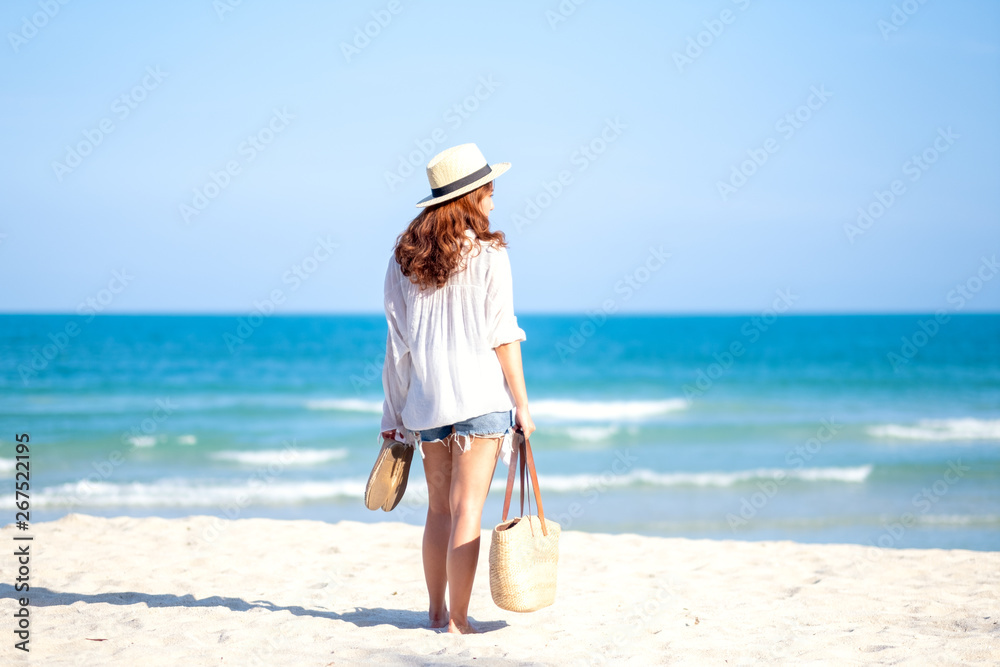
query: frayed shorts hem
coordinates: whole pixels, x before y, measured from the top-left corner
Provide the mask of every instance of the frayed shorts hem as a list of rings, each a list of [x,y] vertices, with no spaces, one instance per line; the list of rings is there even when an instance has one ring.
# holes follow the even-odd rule
[[[422,461],[426,458],[423,448],[424,443],[442,443],[451,454],[451,444],[455,443],[459,446],[460,452],[464,453],[470,449],[474,438],[495,439],[501,439],[500,450],[498,454],[506,466],[509,466],[511,454],[513,450],[513,426],[505,432],[499,432],[482,434],[478,433],[460,433],[452,432],[443,438],[432,440],[423,440],[417,432],[406,430],[402,442],[408,446],[416,449],[420,454]]]
[[[484,434],[472,433],[460,433],[454,432],[440,439],[434,440],[423,440],[419,438],[416,439],[416,445],[423,460],[425,457],[423,449],[423,444],[428,443],[442,443],[450,453],[452,444],[456,444],[459,448],[460,452],[464,453],[470,449],[474,438],[490,439],[501,439],[501,449],[504,441],[511,432],[510,428],[507,432],[500,432]]]
[[[485,414],[451,426],[452,432],[440,438],[423,439],[423,434],[418,431],[408,431],[407,436],[407,441],[418,449],[422,460],[426,458],[422,446],[426,442],[438,442],[443,444],[451,454],[451,444],[457,444],[462,454],[470,449],[474,438],[495,439],[501,439],[499,456],[503,458],[505,464],[509,465],[510,455],[512,451],[514,424],[513,410]],[[428,429],[428,431],[438,431],[441,429]],[[477,432],[481,430],[486,433]]]

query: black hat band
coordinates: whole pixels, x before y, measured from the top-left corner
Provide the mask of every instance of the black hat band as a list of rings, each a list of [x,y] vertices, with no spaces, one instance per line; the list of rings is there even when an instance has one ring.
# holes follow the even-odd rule
[[[492,170],[488,163],[484,167],[464,177],[453,182],[438,188],[432,188],[431,193],[434,199],[454,192],[490,174]]]

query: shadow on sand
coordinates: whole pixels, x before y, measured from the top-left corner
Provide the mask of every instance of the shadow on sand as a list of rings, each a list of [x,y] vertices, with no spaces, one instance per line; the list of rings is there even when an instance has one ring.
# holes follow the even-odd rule
[[[55,591],[46,588],[32,586],[30,593],[31,607],[68,606],[78,602],[90,604],[102,603],[120,605],[133,605],[145,603],[149,608],[170,607],[224,607],[234,611],[248,611],[256,608],[271,611],[287,611],[298,616],[309,616],[351,623],[358,627],[370,627],[380,625],[389,625],[402,629],[429,629],[426,611],[358,607],[352,612],[340,613],[296,606],[278,606],[265,600],[248,601],[238,598],[215,596],[197,599],[191,595],[155,594],[132,592],[105,593],[92,595]],[[505,620],[478,622],[469,618],[483,634],[509,626]],[[9,584],[0,584],[0,597],[16,599],[24,595]]]

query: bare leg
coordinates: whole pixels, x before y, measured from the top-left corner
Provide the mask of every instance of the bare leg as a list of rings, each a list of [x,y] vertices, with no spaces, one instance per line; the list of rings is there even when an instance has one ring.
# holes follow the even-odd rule
[[[467,614],[480,552],[481,518],[483,506],[489,489],[499,452],[500,441],[495,438],[474,438],[470,447],[464,454],[456,443],[452,445],[452,474],[450,499],[451,521],[451,539],[447,561],[450,607],[449,632],[466,634],[479,632],[468,621]]]
[[[447,582],[447,558],[452,521],[449,498],[452,476],[452,465],[451,454],[441,441],[423,442],[424,459],[423,465],[428,487],[428,510],[423,537],[422,551],[424,571],[429,597],[429,608],[430,628],[448,627],[449,616],[445,598]]]

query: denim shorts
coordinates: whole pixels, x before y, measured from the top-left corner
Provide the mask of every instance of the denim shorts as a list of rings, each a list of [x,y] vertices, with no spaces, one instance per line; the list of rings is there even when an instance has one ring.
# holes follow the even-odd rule
[[[450,425],[414,432],[414,437],[419,447],[423,442],[442,441],[448,446],[446,438],[454,432],[456,436],[455,441],[459,443],[460,448],[465,451],[470,445],[472,437],[498,437],[505,436],[513,432],[514,423],[514,409],[489,413],[458,422]]]

